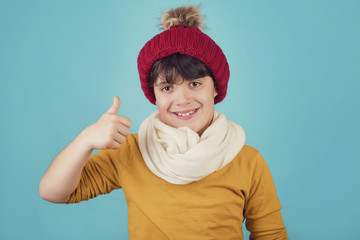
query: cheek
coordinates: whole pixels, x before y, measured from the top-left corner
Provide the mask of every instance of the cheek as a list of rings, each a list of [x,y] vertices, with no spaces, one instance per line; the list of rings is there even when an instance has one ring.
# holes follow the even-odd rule
[[[157,108],[161,108],[158,106],[161,106],[163,101],[162,100],[161,95],[158,95],[160,94],[156,92],[158,91],[154,91],[155,99],[155,104],[159,107]]]
[[[217,93],[215,92],[210,91],[208,92],[206,93],[208,94],[204,94],[202,98],[203,103],[207,105],[208,106],[213,106],[214,104],[215,98],[217,95]]]
[[[170,115],[168,111],[168,105],[164,102],[157,101],[156,103],[159,112],[159,116],[160,120],[161,121],[166,124],[170,125]]]
[[[165,107],[166,103],[166,101],[162,101],[164,100],[160,97],[156,98],[156,104],[159,109],[161,108],[162,109]]]
[[[169,106],[169,105],[168,101],[164,100],[163,98],[159,97],[160,98],[156,98],[156,104],[159,111],[160,117],[163,118],[164,118],[165,114],[167,113]]]

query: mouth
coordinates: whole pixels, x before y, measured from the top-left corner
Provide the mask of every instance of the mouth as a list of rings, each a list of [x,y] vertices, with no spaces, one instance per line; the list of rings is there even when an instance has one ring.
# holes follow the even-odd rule
[[[195,108],[197,109],[182,111],[178,112],[174,112],[172,113],[176,115],[174,116],[176,116],[180,119],[185,120],[190,119],[193,115],[194,114],[198,111],[199,108]]]

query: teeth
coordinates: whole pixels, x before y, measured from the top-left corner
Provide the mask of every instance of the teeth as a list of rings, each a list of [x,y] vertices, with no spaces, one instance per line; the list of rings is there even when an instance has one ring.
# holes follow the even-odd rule
[[[194,113],[196,111],[194,110],[192,111],[191,111],[187,113],[176,113],[177,115],[183,117],[188,116]]]

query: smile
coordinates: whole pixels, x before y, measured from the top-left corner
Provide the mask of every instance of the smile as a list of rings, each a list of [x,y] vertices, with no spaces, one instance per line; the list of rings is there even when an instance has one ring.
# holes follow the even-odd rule
[[[182,117],[188,116],[192,114],[196,111],[196,109],[189,112],[185,113],[175,113],[179,116],[183,116]]]
[[[184,118],[188,117],[195,113],[200,108],[195,108],[197,109],[194,109],[190,111],[184,112],[186,111],[178,112],[174,112],[175,115],[183,119]]]

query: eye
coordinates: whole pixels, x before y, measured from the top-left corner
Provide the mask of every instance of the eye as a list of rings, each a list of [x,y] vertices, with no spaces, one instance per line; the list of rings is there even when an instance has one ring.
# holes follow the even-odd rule
[[[166,92],[168,92],[172,90],[172,87],[170,86],[166,86],[162,88],[161,87],[161,91]]]
[[[197,87],[201,85],[201,83],[199,82],[191,82],[190,85],[192,87]]]

